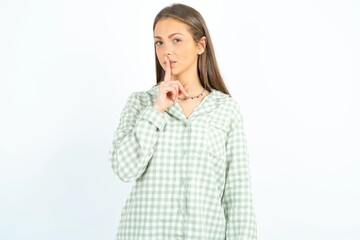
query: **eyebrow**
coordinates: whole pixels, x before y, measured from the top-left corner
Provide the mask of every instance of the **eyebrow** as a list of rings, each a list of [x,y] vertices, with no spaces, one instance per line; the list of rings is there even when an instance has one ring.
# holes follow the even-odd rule
[[[173,33],[169,35],[168,34],[168,38],[172,38],[171,37],[178,34],[182,35],[184,34],[178,33]],[[158,36],[154,36],[154,38],[162,39],[162,37]]]

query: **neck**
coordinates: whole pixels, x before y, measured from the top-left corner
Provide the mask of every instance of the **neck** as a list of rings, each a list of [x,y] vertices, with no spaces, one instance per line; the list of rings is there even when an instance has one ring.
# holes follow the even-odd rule
[[[193,75],[187,74],[181,74],[183,75],[174,76],[174,81],[175,79],[177,80],[182,84],[187,92],[190,96],[199,94],[203,89],[199,77],[198,78],[197,74]]]

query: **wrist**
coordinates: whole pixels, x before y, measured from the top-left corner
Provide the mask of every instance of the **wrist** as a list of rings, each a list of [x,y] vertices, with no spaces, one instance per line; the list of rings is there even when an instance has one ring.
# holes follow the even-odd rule
[[[154,103],[152,107],[156,109],[156,110],[160,112],[164,112],[165,111],[160,108],[155,104]]]

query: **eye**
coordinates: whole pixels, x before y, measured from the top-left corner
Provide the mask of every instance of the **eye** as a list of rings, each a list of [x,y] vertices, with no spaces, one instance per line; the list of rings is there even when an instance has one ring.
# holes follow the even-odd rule
[[[172,42],[176,43],[181,42],[181,39],[177,38],[176,38],[172,40],[174,41]]]
[[[155,46],[160,46],[164,43],[161,41],[156,41],[155,44]]]

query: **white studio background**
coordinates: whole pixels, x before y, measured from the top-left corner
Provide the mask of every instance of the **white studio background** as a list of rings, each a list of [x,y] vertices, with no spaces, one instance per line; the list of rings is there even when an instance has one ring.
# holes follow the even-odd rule
[[[126,99],[132,91],[148,90],[155,82],[152,23],[156,13],[173,1],[89,1],[81,0],[47,1],[43,0],[20,1],[0,0],[0,239],[9,240],[35,239],[42,240],[114,239],[122,207],[134,183],[122,183],[112,171],[108,156],[114,132]],[[206,20],[212,36],[220,67],[230,91],[242,108],[248,142],[254,201],[258,222],[259,240],[360,240],[359,206],[360,128],[360,2],[356,0],[248,1],[182,1],[198,9]]]

